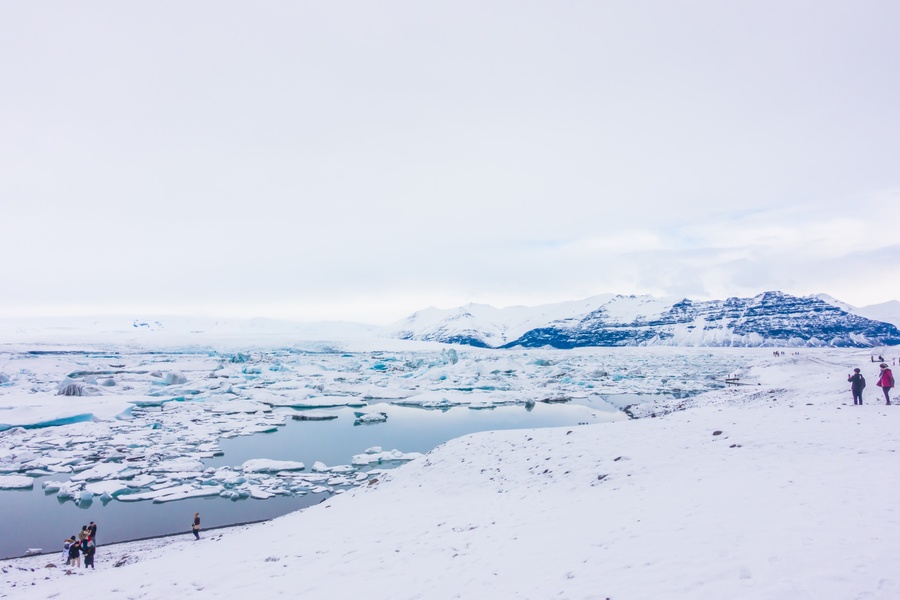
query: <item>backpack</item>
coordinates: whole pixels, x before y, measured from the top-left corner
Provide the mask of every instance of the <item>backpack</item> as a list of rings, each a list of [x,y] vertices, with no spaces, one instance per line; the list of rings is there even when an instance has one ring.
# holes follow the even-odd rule
[[[859,389],[865,389],[866,385],[866,382],[864,377],[860,374],[860,380],[861,388]]]

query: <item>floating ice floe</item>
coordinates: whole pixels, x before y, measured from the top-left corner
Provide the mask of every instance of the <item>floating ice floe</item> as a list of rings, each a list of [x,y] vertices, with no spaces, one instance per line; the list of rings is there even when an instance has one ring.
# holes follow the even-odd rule
[[[47,480],[42,483],[42,488],[46,493],[50,493],[57,492],[63,484],[62,482],[53,481]]]
[[[0,489],[32,489],[34,480],[30,477],[21,475],[0,475]]]
[[[239,435],[243,435],[245,436],[260,433],[272,433],[278,430],[279,427],[283,425],[283,423],[274,423],[269,425],[263,424],[256,424],[245,427],[235,433]]]
[[[468,408],[471,409],[477,410],[484,409],[494,409],[496,406],[492,401],[488,400],[482,400],[468,404]]]
[[[44,489],[45,493],[52,493],[55,489],[57,498],[62,501],[69,500],[76,500],[82,488],[82,485],[74,482],[46,482]]]
[[[379,411],[374,411],[370,412],[354,412],[355,418],[354,425],[365,424],[379,423],[387,421],[388,417],[387,413]]]
[[[364,390],[362,396],[364,400],[380,400],[397,401],[406,399],[418,392],[405,387],[401,387],[394,385],[377,386],[371,385]]]
[[[272,411],[271,406],[263,402],[259,402],[248,400],[232,400],[224,402],[217,402],[210,412],[214,414],[229,414],[252,413],[267,413]]]
[[[101,395],[100,389],[93,385],[90,385],[81,381],[74,381],[66,379],[58,387],[57,395],[66,396],[97,396]]]
[[[100,481],[116,475],[130,468],[127,464],[112,462],[106,463],[98,463],[86,470],[79,472],[71,477],[71,481]]]
[[[383,452],[362,454],[353,456],[352,464],[360,466],[374,464],[379,464],[388,462],[411,461],[424,455],[417,452],[404,453],[396,450]]]
[[[245,472],[267,472],[290,471],[298,471],[306,469],[304,463],[295,461],[281,461],[266,459],[251,459],[243,463],[242,467]]]
[[[179,385],[187,383],[187,377],[182,373],[178,371],[174,371],[166,374],[165,381],[167,385]]]
[[[323,395],[310,397],[290,399],[286,398],[278,399],[271,397],[259,400],[273,406],[292,408],[330,408],[346,406],[353,407],[359,407],[366,406],[367,402],[359,396],[347,396]]]
[[[202,462],[198,460],[187,458],[176,459],[163,461],[153,465],[152,470],[156,472],[172,473],[179,472],[200,472],[204,469]]]
[[[471,402],[471,395],[465,392],[458,391],[436,390],[427,391],[402,399],[393,401],[392,404],[403,406],[417,406],[423,408],[429,408],[444,409],[467,404]]]
[[[156,503],[162,503],[172,501],[198,497],[218,496],[221,492],[223,488],[216,486],[196,486],[189,484],[184,484],[146,492],[123,495],[116,498],[121,501],[132,502],[146,500],[151,500]]]
[[[260,486],[251,485],[249,488],[249,497],[256,499],[267,499],[276,496],[276,494]]]
[[[94,482],[86,484],[85,489],[95,496],[103,497],[106,496],[114,498],[122,494],[131,493],[132,487],[128,481],[122,480],[105,480],[107,481]]]
[[[333,413],[329,413],[324,411],[309,410],[305,410],[291,416],[293,420],[304,421],[321,421],[337,419],[338,415]]]

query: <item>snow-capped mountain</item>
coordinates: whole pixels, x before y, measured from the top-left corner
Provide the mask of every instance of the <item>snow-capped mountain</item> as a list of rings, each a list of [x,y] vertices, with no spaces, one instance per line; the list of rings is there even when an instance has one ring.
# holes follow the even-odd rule
[[[596,296],[583,301],[529,308],[521,307],[498,309],[483,305],[471,305],[449,310],[430,309],[416,313],[388,329],[389,337],[464,344],[483,347],[557,347],[664,345],[675,346],[765,346],[792,347],[811,346],[864,347],[900,344],[900,331],[892,324],[863,317],[834,299],[817,296],[798,297],[778,292],[767,292],[754,297],[698,302],[682,299],[613,295]]]
[[[484,304],[470,304],[454,309],[429,308],[415,313],[409,317],[387,328],[386,336],[400,338],[463,344],[481,347],[500,347],[532,330],[551,323],[580,317],[615,298],[612,293],[580,300],[532,307],[516,306],[500,309]]]

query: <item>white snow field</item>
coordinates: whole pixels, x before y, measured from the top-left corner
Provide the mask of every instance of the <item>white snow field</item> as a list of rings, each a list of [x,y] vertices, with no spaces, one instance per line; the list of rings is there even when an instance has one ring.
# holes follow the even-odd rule
[[[601,420],[574,427],[484,432],[455,439],[398,468],[381,472],[318,505],[261,524],[204,532],[198,542],[188,535],[98,547],[95,571],[61,568],[58,553],[2,561],[1,598],[59,598],[83,592],[99,598],[220,598],[279,597],[313,599],[566,598],[570,599],[685,598],[900,599],[900,503],[900,408],[883,404],[869,350],[793,350],[776,357],[771,349],[698,349],[689,351],[629,349],[537,354],[460,351],[459,363],[444,365],[472,376],[487,360],[534,374],[545,359],[555,377],[519,377],[513,391],[530,397],[581,389],[586,397],[595,393],[573,382],[569,360],[581,377],[593,372],[601,389],[613,394],[613,373],[601,373],[597,363],[640,365],[640,372],[614,381],[625,391],[665,387],[672,378],[694,381],[698,373],[733,366],[741,384],[681,399],[673,397],[632,408],[638,419]],[[869,382],[863,406],[852,406],[846,377],[858,365]],[[894,361],[896,347],[877,350]],[[7,407],[27,416],[25,403]],[[256,462],[253,469],[285,466]],[[399,386],[382,381],[390,394]],[[23,436],[35,430],[9,429]]]

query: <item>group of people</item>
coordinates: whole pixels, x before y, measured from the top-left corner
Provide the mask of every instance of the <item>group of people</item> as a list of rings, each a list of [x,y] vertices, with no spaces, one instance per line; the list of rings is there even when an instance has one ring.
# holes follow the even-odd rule
[[[877,362],[875,355],[871,355],[871,362],[885,363],[887,362],[883,357],[882,355],[877,356]],[[890,360],[892,360],[892,365],[896,367],[896,357]]]
[[[884,361],[879,365],[880,369],[879,378],[876,385],[881,388],[884,395],[886,405],[891,405],[890,395],[890,391],[895,384],[891,369]],[[866,381],[859,368],[855,368],[854,373],[848,376],[848,381],[851,385],[851,391],[854,401],[854,405],[863,405],[862,393],[866,385]]]
[[[64,545],[62,553],[62,558],[66,567],[74,566],[80,568],[82,564],[82,555],[84,556],[83,567],[94,569],[94,559],[96,551],[96,542],[97,526],[92,520],[88,525],[84,525],[79,533],[64,540]],[[191,530],[196,539],[199,540],[200,524],[199,511],[194,516],[191,526]]]
[[[89,525],[84,525],[78,534],[72,536],[64,541],[63,558],[65,561],[65,566],[75,566],[80,568],[82,564],[81,556],[84,555],[84,567],[94,569],[94,558],[96,550],[96,538],[97,526],[92,520]]]

